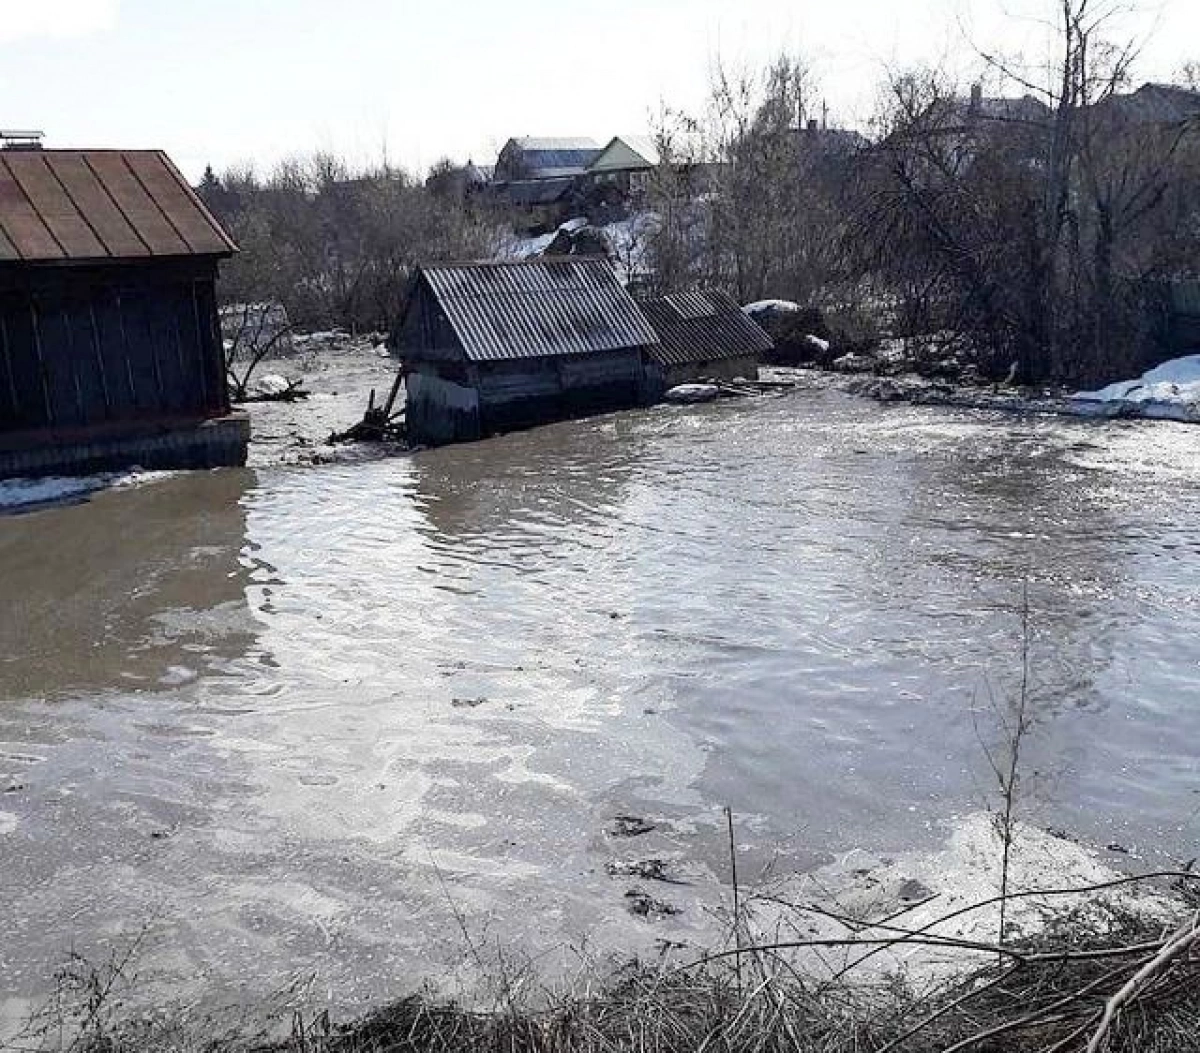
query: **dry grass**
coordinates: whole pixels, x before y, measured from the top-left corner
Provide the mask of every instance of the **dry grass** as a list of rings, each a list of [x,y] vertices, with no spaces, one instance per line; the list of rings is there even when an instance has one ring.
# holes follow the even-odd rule
[[[1200,1050],[1200,880],[1190,875],[1175,876],[1179,914],[1170,924],[1113,911],[1105,933],[1082,927],[1069,915],[1037,939],[992,947],[890,926],[884,939],[853,933],[835,943],[864,955],[875,946],[924,942],[979,955],[979,968],[932,989],[913,990],[903,977],[850,972],[832,979],[802,974],[788,954],[804,944],[740,945],[685,964],[629,965],[594,989],[595,977],[582,979],[571,991],[556,993],[502,981],[494,1009],[484,1010],[429,996],[407,997],[349,1025],[334,1025],[327,1016],[292,1015],[256,1031],[170,1012],[126,1017],[111,1000],[113,979],[74,967],[68,985],[79,998],[59,997],[56,1018],[44,1018],[17,1049],[77,1053],[411,1053],[669,1053],[944,1053],[1189,1053]]]

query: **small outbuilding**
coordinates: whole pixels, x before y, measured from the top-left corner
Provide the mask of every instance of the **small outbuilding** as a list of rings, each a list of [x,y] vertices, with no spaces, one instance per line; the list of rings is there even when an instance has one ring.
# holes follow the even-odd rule
[[[658,344],[647,351],[647,384],[649,393],[655,398],[675,386],[700,380],[756,379],[760,357],[774,346],[771,337],[726,293],[715,291],[692,291],[662,297],[641,299],[639,305],[658,335]]]
[[[605,259],[576,257],[518,262],[432,265],[419,269],[393,341],[404,362],[407,428],[411,442],[430,445],[477,439],[487,435],[564,418],[636,406],[646,400],[644,356],[659,344],[654,331]]]
[[[0,150],[0,477],[105,470],[137,464],[147,467],[206,467],[245,463],[249,424],[243,415],[230,413],[215,291],[218,263],[237,249],[165,154],[158,151],[43,150],[36,143]]]

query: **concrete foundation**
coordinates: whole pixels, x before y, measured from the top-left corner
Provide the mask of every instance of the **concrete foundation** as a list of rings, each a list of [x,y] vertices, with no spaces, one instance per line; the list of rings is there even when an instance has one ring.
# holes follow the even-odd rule
[[[197,421],[167,420],[72,432],[40,432],[0,435],[0,478],[90,474],[136,467],[159,470],[244,466],[250,435],[249,417],[237,411],[223,417]]]

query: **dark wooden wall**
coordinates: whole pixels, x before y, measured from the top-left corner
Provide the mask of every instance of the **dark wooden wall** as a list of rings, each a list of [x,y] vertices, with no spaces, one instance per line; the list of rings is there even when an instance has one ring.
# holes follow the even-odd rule
[[[423,279],[417,279],[409,291],[410,299],[394,339],[401,358],[408,361],[465,361],[465,355],[459,338]]]
[[[11,265],[0,270],[0,432],[85,428],[128,421],[216,416],[228,410],[215,292],[216,260],[206,258],[91,267]]]

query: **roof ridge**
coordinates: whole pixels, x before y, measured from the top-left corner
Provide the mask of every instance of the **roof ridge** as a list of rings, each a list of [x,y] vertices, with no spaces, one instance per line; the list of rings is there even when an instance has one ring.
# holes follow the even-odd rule
[[[568,256],[516,260],[492,259],[440,262],[420,264],[418,269],[424,271],[440,269],[494,268],[515,268],[582,263],[598,263],[611,264],[607,257],[601,254],[581,254]]]

